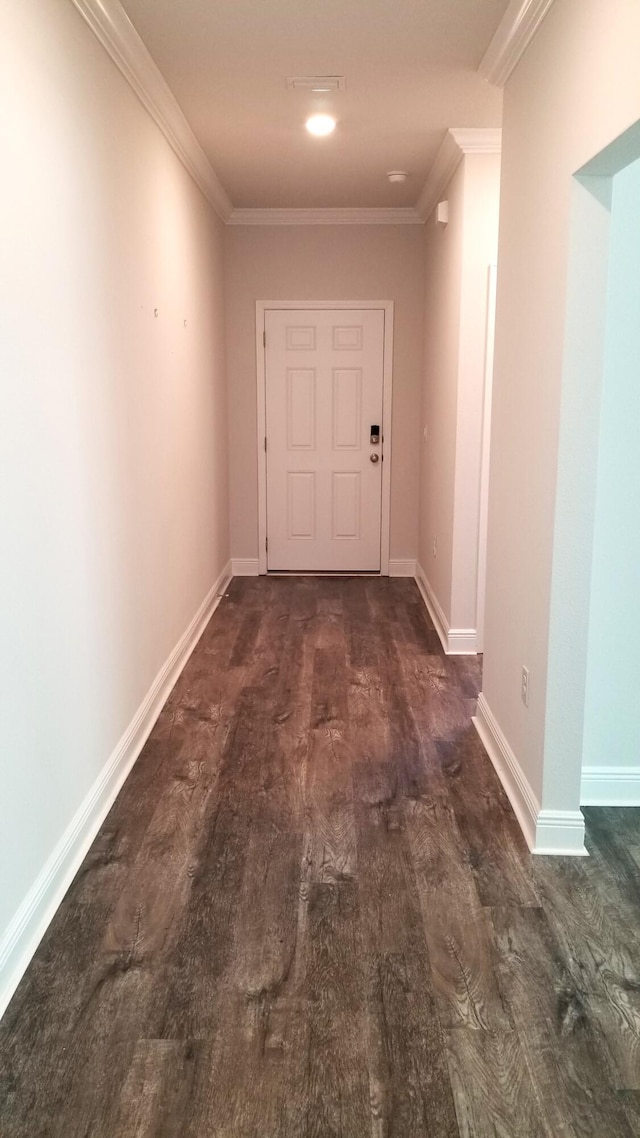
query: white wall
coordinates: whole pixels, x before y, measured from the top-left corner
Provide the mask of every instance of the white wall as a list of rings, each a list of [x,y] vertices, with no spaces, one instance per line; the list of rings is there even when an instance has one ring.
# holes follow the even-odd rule
[[[21,0],[20,4],[3,3],[0,45],[0,98],[3,106],[1,202],[1,451],[2,461],[0,586],[2,602],[0,865],[0,938],[129,723],[159,671],[228,560],[227,472],[222,283],[222,227],[170,148],[71,3],[54,0]]]
[[[419,561],[450,628],[471,630],[476,628],[480,469],[481,459],[489,267],[497,258],[500,163],[499,154],[466,154],[441,196],[448,201],[448,222],[445,227],[436,224],[433,214],[426,224],[425,358],[422,425],[427,428],[427,438],[422,441]],[[434,537],[437,541],[437,555],[432,554]]]
[[[481,460],[487,336],[487,316],[489,281],[489,268],[497,259],[500,180],[500,155],[469,155],[464,157],[464,224],[458,393],[454,514],[454,538],[451,618],[454,628],[476,628],[480,470]]]
[[[453,564],[453,508],[455,488],[456,430],[458,399],[458,384],[464,224],[464,162],[461,162],[444,192],[443,199],[447,199],[449,220],[446,226],[437,225],[433,213],[425,223],[425,315],[424,326],[425,348],[422,413],[420,510],[418,560],[450,625]],[[434,538],[437,542],[437,556],[433,552]]]
[[[231,539],[233,558],[258,558],[257,417],[255,339],[255,300],[391,300],[395,301],[391,503],[391,558],[415,559],[417,547],[417,506],[419,482],[419,439],[423,334],[422,329],[424,288],[423,227],[374,225],[298,226],[230,226],[226,232],[227,357],[229,385],[230,494]]]
[[[640,641],[640,520],[636,506],[640,475],[640,447],[637,442],[640,417],[640,159],[613,178],[606,328],[599,438],[583,749],[583,768],[625,768],[637,774],[640,792],[640,721],[636,712],[639,682],[638,645]]]
[[[568,325],[567,290],[572,214],[577,194],[590,196],[576,185],[572,175],[637,118],[640,104],[640,70],[637,64],[640,35],[640,8],[634,0],[556,0],[507,84],[504,97],[500,230],[490,489],[487,597],[483,695],[535,798],[548,810],[575,811],[579,800],[581,737],[576,749],[562,731],[570,719],[567,708],[584,705],[584,676],[577,665],[553,666],[548,689],[552,568],[560,411]],[[553,620],[566,618],[561,640],[567,649],[584,634],[579,608],[573,610],[570,597]],[[592,425],[575,417],[566,427],[579,447]],[[521,665],[530,668],[529,708],[520,701]],[[587,330],[598,313],[582,306],[582,327]],[[567,534],[572,519],[566,510],[559,532]]]

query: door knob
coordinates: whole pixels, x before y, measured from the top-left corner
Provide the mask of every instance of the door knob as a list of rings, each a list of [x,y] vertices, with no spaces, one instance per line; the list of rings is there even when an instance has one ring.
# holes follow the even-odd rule
[[[376,452],[370,454],[370,461],[373,463],[377,463],[379,460],[379,454]]]

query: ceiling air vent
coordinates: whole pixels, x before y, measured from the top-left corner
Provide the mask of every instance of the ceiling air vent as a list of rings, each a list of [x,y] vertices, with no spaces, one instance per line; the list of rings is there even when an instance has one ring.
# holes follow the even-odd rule
[[[287,88],[290,90],[298,90],[309,91],[317,93],[327,93],[338,90],[344,90],[345,86],[345,81],[344,76],[331,75],[327,76],[300,76],[287,78]]]

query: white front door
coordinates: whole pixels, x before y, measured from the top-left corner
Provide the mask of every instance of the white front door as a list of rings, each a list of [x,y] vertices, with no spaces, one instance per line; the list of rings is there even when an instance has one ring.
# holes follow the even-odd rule
[[[384,310],[340,310],[267,310],[265,314],[267,480],[267,565],[269,570],[344,571],[379,571],[381,562],[381,534],[383,423]],[[374,427],[378,429],[378,442],[372,441]]]

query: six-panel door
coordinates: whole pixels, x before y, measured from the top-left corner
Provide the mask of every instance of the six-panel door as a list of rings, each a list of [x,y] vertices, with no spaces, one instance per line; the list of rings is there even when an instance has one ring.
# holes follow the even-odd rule
[[[382,437],[377,445],[371,442],[371,427],[378,424],[382,436],[384,329],[384,310],[267,310],[265,314],[266,352],[267,512],[268,570],[349,571],[378,571],[380,567],[382,480]]]

